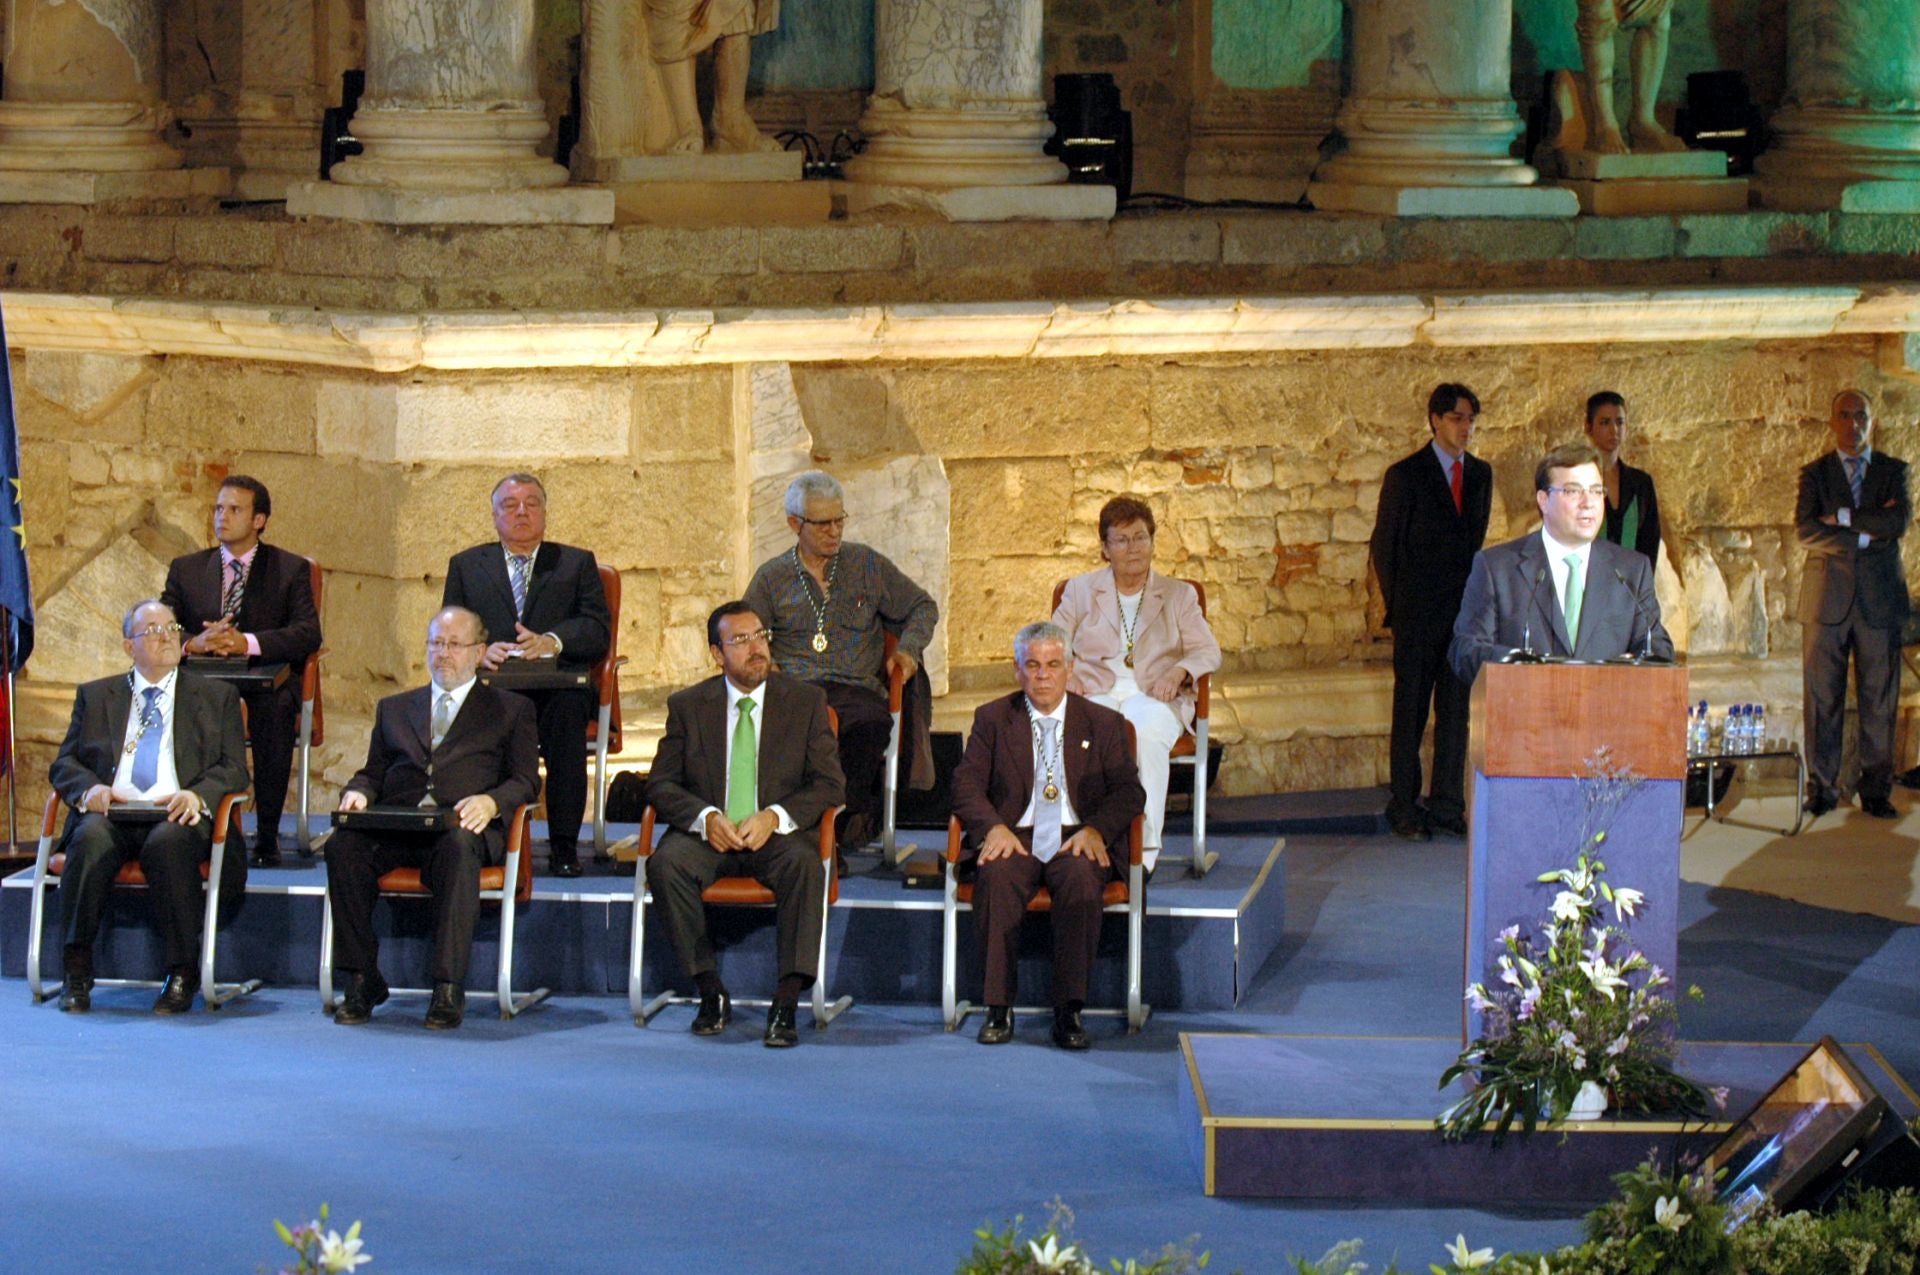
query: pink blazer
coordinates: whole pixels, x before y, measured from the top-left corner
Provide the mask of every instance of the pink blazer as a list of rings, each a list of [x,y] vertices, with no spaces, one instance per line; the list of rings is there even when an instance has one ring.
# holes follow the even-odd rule
[[[1219,669],[1222,655],[1190,584],[1151,571],[1143,594],[1135,632],[1134,665],[1136,680],[1144,688],[1177,665],[1193,679]],[[1068,580],[1052,620],[1070,632],[1075,663],[1068,689],[1087,696],[1110,692],[1114,683],[1113,673],[1104,663],[1124,650],[1117,591],[1110,565]],[[1172,703],[1186,728],[1192,730],[1198,692],[1190,682]]]

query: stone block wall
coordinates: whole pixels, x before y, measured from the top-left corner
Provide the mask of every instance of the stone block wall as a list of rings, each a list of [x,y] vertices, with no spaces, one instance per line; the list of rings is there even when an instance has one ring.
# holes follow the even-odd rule
[[[816,363],[500,373],[415,372],[400,376],[184,356],[152,357],[27,351],[12,357],[22,436],[27,526],[42,628],[24,734],[39,749],[57,740],[72,683],[123,666],[116,625],[126,604],[158,589],[168,557],[206,543],[210,498],[225,473],[253,472],[276,493],[269,539],[326,563],[328,772],[337,781],[357,760],[372,699],[424,677],[420,639],[450,552],[491,536],[486,494],[501,472],[526,466],[547,480],[553,538],[587,545],[623,574],[622,687],[642,756],[665,693],[705,674],[704,614],[782,542],[777,496],[792,471],[819,462],[848,482],[854,535],[896,556],[940,596],[946,618],[931,659],[950,715],[1007,679],[1007,644],[1016,626],[1044,615],[1054,581],[1097,565],[1096,510],[1119,491],[1147,498],[1159,517],[1158,568],[1203,582],[1227,663],[1217,688],[1216,733],[1237,743],[1222,785],[1230,793],[1373,782],[1385,776],[1387,653],[1365,559],[1382,471],[1426,440],[1424,397],[1443,378],[1472,384],[1486,405],[1474,449],[1496,467],[1494,540],[1533,525],[1532,462],[1549,445],[1576,435],[1584,396],[1611,387],[1630,400],[1629,458],[1657,479],[1667,540],[1659,588],[1670,628],[1696,661],[1757,672],[1796,659],[1800,632],[1790,613],[1801,567],[1790,524],[1797,467],[1825,448],[1827,403],[1837,388],[1856,384],[1878,397],[1882,448],[1920,456],[1920,384],[1881,372],[1882,349],[1868,337],[1677,346],[1626,345],[907,363]]]

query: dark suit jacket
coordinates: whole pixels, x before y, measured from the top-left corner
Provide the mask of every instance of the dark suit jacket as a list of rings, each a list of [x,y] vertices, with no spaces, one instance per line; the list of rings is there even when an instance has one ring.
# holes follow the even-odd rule
[[[1803,624],[1842,622],[1857,606],[1866,625],[1883,628],[1900,626],[1909,613],[1910,605],[1899,543],[1910,519],[1907,464],[1875,450],[1863,476],[1861,505],[1855,509],[1840,454],[1831,451],[1801,469],[1796,508],[1797,537],[1807,553],[1803,570],[1797,617]],[[1850,527],[1829,526],[1819,519],[1842,508],[1852,509]],[[1858,537],[1863,531],[1874,537],[1865,549],[1859,548]]]
[[[321,645],[322,633],[312,594],[309,562],[303,557],[262,541],[257,548],[237,620],[237,628],[258,638],[263,662],[291,664],[296,681],[306,661]],[[222,618],[223,572],[219,546],[173,559],[160,598],[171,608],[190,639],[203,631],[204,622]]]
[[[430,749],[432,683],[379,700],[365,764],[347,783],[346,789],[364,794],[370,803],[413,806],[427,794],[429,760],[433,795],[438,805],[451,806],[470,795],[490,795],[501,813],[484,833],[490,859],[497,860],[505,852],[505,822],[519,806],[534,800],[540,790],[536,716],[531,702],[519,695],[482,685],[472,687],[438,749]]]
[[[967,745],[952,782],[954,814],[960,818],[971,847],[977,848],[996,824],[1014,829],[1032,797],[1034,762],[1033,732],[1022,691],[984,703],[976,711]],[[1123,716],[1071,692],[1066,697],[1065,736],[1061,744],[1067,794],[1082,825],[1097,828],[1108,846],[1122,851],[1112,858],[1117,865],[1125,859],[1124,849],[1132,819],[1143,812],[1145,798]]]
[[[1449,478],[1429,444],[1391,466],[1384,477],[1371,544],[1371,560],[1386,603],[1386,625],[1399,637],[1439,637],[1451,630],[1476,553],[1483,544],[1489,522],[1493,484],[1490,465],[1469,453],[1463,454],[1463,512],[1455,511]]]
[[[1650,561],[1644,556],[1601,539],[1592,543],[1585,583],[1577,648],[1569,641],[1539,530],[1476,555],[1449,649],[1449,660],[1459,680],[1471,684],[1483,663],[1497,660],[1522,647],[1556,657],[1598,661],[1648,650],[1655,657],[1672,659],[1673,646],[1660,621]]]
[[[173,731],[174,763],[182,790],[191,790],[212,810],[227,793],[247,790],[250,782],[238,696],[230,685],[182,671],[175,682]],[[50,783],[69,807],[75,808],[87,790],[97,784],[112,785],[126,740],[132,693],[126,674],[88,682],[78,687],[69,727],[49,772]],[[62,843],[79,816],[70,810]]]
[[[760,808],[780,805],[802,833],[816,827],[827,810],[845,801],[845,784],[824,690],[815,685],[775,672],[767,680],[761,719],[756,724],[759,742],[758,771]],[[726,808],[728,735],[726,678],[718,674],[669,697],[666,730],[654,758],[646,795],[665,824],[685,832],[705,807]]]
[[[515,616],[512,590],[502,546],[496,540],[458,553],[449,562],[442,604],[462,606],[479,614],[493,641],[513,641],[516,620],[535,633],[553,633],[563,645],[560,664],[589,667],[604,658],[610,643],[611,618],[592,552],[548,541],[541,544],[530,569],[525,614]]]
[[[1661,533],[1657,497],[1651,475],[1620,461],[1620,503],[1617,507],[1611,503],[1606,504],[1604,538],[1614,543],[1641,553],[1657,565]],[[1637,505],[1638,509],[1636,534],[1633,544],[1623,543],[1625,513]]]

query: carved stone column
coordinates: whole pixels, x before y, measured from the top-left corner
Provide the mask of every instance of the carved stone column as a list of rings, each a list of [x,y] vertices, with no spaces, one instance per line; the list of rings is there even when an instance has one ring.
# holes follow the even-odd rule
[[[1911,0],[1788,0],[1788,88],[1783,106],[1772,121],[1776,144],[1756,161],[1761,201],[1768,207],[1801,211],[1920,212],[1920,7]]]
[[[184,170],[182,153],[162,139],[172,119],[162,95],[160,0],[5,0],[5,99],[0,101],[0,202],[90,203],[112,199],[206,196],[223,194],[229,181],[224,169]]]
[[[1512,0],[1348,0],[1352,12],[1351,85],[1336,121],[1346,150],[1320,166],[1307,195],[1316,208],[1408,216],[1572,216],[1579,206],[1572,192],[1538,187],[1536,171],[1511,156],[1511,146],[1523,129],[1510,91]]]
[[[181,142],[192,164],[218,164],[233,170],[233,196],[247,200],[282,200],[290,183],[313,179],[318,173],[321,123],[327,109],[340,103],[343,71],[362,65],[361,29],[348,0],[175,0],[165,7],[168,97],[190,135]]]
[[[612,192],[568,186],[566,169],[536,151],[550,131],[534,76],[534,0],[367,0],[367,87],[349,131],[366,149],[334,167],[330,181],[297,183],[288,190],[288,213],[391,223],[535,223],[608,224],[613,218]]]
[[[1052,131],[1043,100],[1041,54],[1042,0],[875,0],[875,88],[860,125],[868,140],[867,151],[845,165],[849,212],[891,203],[931,208],[954,220],[1053,219],[1104,219],[1112,216],[1116,201],[1112,187],[1067,184],[1065,166],[1041,150]]]

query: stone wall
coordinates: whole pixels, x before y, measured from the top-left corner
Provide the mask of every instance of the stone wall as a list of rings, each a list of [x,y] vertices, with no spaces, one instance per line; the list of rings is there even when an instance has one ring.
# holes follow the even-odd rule
[[[1423,399],[1441,378],[1473,384],[1487,406],[1474,448],[1496,466],[1495,539],[1530,526],[1532,458],[1577,431],[1580,402],[1596,388],[1620,389],[1632,406],[1628,456],[1659,482],[1668,545],[1660,592],[1678,643],[1736,684],[1795,655],[1800,637],[1789,612],[1801,565],[1789,523],[1797,467],[1824,447],[1826,405],[1837,387],[1858,384],[1879,397],[1881,445],[1894,454],[1920,455],[1920,384],[1882,374],[1883,347],[1869,337],[1688,346],[1562,345],[1134,358],[746,365],[596,371],[367,373],[211,359],[27,351],[12,358],[21,425],[27,522],[41,626],[23,732],[39,748],[57,739],[71,683],[121,666],[116,621],[129,600],[157,590],[168,557],[204,543],[211,495],[224,473],[253,472],[276,491],[270,539],[325,562],[330,776],[352,769],[372,699],[423,677],[419,633],[437,601],[447,554],[491,535],[485,495],[504,468],[531,466],[548,480],[554,538],[586,544],[623,573],[622,689],[643,757],[665,693],[704,674],[703,617],[781,542],[776,498],[787,474],[817,460],[848,479],[854,534],[901,558],[942,597],[946,617],[932,662],[950,687],[942,720],[1006,681],[1006,645],[1013,628],[1044,613],[1053,582],[1096,564],[1095,512],[1122,490],[1148,498],[1160,521],[1157,566],[1203,582],[1227,662],[1216,693],[1218,734],[1237,742],[1222,786],[1235,792],[1369,782],[1384,776],[1386,651],[1366,570],[1366,545],[1384,467],[1425,441]]]

